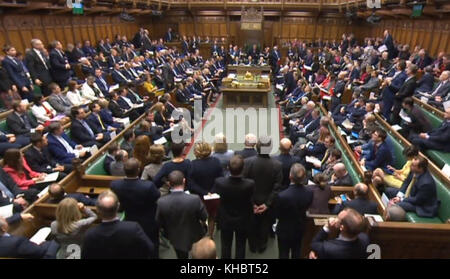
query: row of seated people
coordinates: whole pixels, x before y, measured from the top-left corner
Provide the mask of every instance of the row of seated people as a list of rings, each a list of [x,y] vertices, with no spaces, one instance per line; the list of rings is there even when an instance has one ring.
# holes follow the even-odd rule
[[[68,257],[67,246],[74,243],[82,245],[81,258],[99,258],[158,257],[159,233],[160,227],[175,249],[178,258],[186,258],[193,244],[207,233],[203,225],[208,218],[209,231],[214,231],[214,222],[210,221],[217,219],[218,227],[221,231],[222,258],[230,258],[233,233],[237,233],[236,258],[244,258],[247,238],[252,251],[260,253],[264,250],[272,223],[278,218],[277,232],[280,258],[299,257],[305,214],[308,209],[319,212],[328,206],[328,200],[311,187],[306,188],[307,170],[293,159],[288,162],[290,142],[286,138],[282,144],[283,154],[275,158],[263,152],[271,146],[270,137],[262,137],[256,142],[254,135],[247,135],[245,149],[235,152],[228,149],[224,135],[217,135],[213,153],[210,144],[203,142],[196,143],[194,147],[195,160],[191,161],[183,157],[184,144],[173,143],[171,147],[173,158],[162,164],[165,152],[161,145],[153,145],[149,147],[151,163],[145,166],[141,175],[142,159],[134,158],[123,161],[123,168],[126,178],[113,181],[110,191],[102,193],[97,199],[97,211],[105,222],[84,232],[98,217],[82,203],[93,202],[80,195],[64,194],[62,187],[53,184],[49,190],[52,203],[59,202],[55,221],[50,225],[56,240],[61,246],[57,257]],[[357,211],[341,206],[337,219],[330,223],[312,242],[310,258],[366,258],[366,247],[369,243],[367,235],[362,233],[363,216]],[[343,234],[355,239],[346,249],[324,248],[328,232],[337,228],[340,220],[349,214],[358,220],[353,230],[341,226]],[[210,193],[219,193],[221,201],[218,211],[202,200]],[[359,183],[355,188],[355,199],[352,204],[367,199],[367,186]],[[125,222],[117,220],[118,202],[125,213]],[[315,186],[325,189],[319,191],[329,191],[328,185]],[[336,172],[346,172],[337,163]],[[105,231],[117,231],[114,237]],[[287,168],[288,183],[284,185],[285,177]],[[137,137],[134,149],[139,148]],[[43,255],[32,254],[27,256],[38,257]],[[183,193],[186,188],[191,194]],[[362,245],[361,249],[351,249]]]

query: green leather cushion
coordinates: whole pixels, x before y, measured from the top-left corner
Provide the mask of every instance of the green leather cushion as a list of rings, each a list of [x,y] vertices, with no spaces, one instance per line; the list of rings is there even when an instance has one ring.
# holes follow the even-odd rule
[[[86,169],[86,174],[93,175],[108,175],[105,170],[103,165],[105,160],[106,154],[103,155],[91,165]]]
[[[426,150],[425,152],[428,157],[440,168],[444,167],[445,164],[449,164],[450,166],[450,153],[441,151],[433,150]]]
[[[9,131],[6,121],[6,119],[5,119],[1,121],[0,122],[0,130],[5,133],[9,133]]]
[[[422,111],[428,119],[433,128],[436,128],[440,126],[443,120],[443,119],[431,112],[420,106],[419,106]]]

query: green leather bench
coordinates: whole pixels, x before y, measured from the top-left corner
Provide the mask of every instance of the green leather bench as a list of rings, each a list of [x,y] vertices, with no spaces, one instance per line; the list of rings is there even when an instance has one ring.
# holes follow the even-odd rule
[[[413,213],[407,213],[407,221],[414,223],[434,223],[438,224],[445,223],[450,217],[450,189],[440,180],[433,176],[436,183],[437,190],[437,194],[438,198],[441,202],[438,213],[438,216],[433,218],[420,217]],[[388,136],[391,140],[396,158],[395,168],[400,168],[406,163],[406,159],[403,154],[404,146],[398,141],[388,132]]]
[[[0,130],[5,133],[7,133],[5,134],[9,133],[9,131],[6,121],[6,119],[4,119],[0,121]]]
[[[108,176],[109,174],[105,171],[104,166],[104,161],[107,153],[106,153],[101,156],[86,169],[85,174],[92,175],[104,175]],[[118,140],[118,144],[120,145],[123,141],[123,138],[122,138]]]
[[[424,153],[437,165],[441,168],[446,164],[450,164],[450,153],[434,150],[428,150]],[[434,129],[440,126],[443,121],[443,119],[431,112],[420,106],[419,106],[422,111],[428,119],[433,128]]]

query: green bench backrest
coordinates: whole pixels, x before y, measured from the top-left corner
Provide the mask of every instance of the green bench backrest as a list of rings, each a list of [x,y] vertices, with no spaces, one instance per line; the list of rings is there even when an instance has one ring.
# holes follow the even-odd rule
[[[9,131],[6,121],[6,119],[2,120],[0,122],[0,130],[6,133],[10,132]]]
[[[450,190],[444,183],[439,180],[435,178],[436,185],[437,189],[437,194],[438,198],[441,202],[439,207],[438,216],[442,221],[445,224],[446,220],[450,219]]]
[[[106,153],[103,155],[91,165],[86,169],[86,174],[93,175],[107,175],[109,174],[105,171],[104,166],[103,166],[106,155]]]
[[[393,157],[395,158],[393,163],[393,167],[394,167],[397,169],[401,169],[407,161],[403,154],[403,152],[404,146],[399,142],[396,140],[394,138],[390,133],[388,133],[389,143],[390,143],[392,147],[394,152]]]
[[[440,126],[443,121],[443,119],[431,112],[420,106],[419,106],[422,111],[430,122],[430,123],[434,129]]]

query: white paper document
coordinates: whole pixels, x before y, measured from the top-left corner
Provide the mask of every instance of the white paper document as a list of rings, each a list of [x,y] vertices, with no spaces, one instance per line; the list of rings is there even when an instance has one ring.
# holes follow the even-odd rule
[[[378,48],[378,52],[382,53],[383,52],[387,50],[388,50],[386,46],[387,45],[383,45]]]
[[[37,181],[36,184],[42,183],[53,182],[57,180],[59,173],[60,172],[52,172],[54,173],[47,174],[44,179],[45,180],[39,181]]]
[[[213,193],[210,195],[205,195],[203,196],[204,200],[209,200],[220,199],[220,195],[216,194],[218,193]]]
[[[382,203],[383,203],[385,207],[387,207],[389,202],[389,198],[387,197],[385,193],[383,193],[381,197]]]
[[[373,219],[377,222],[382,222],[384,221],[382,217],[380,215],[372,214],[364,214],[365,217],[370,217],[375,218]]]
[[[357,140],[353,140],[350,136],[345,137],[347,138],[347,143],[350,144],[357,142]]]
[[[281,91],[283,91],[284,87],[285,86],[281,84],[277,84],[276,87],[278,89]]]
[[[51,228],[49,227],[46,227],[42,228],[34,235],[30,238],[30,241],[38,245],[39,245],[44,242],[45,242],[46,238],[50,235],[51,231]]]
[[[161,137],[160,139],[154,141],[154,144],[158,144],[163,145],[163,144],[167,143],[167,141],[165,137]]]
[[[411,118],[407,115],[405,111],[402,109],[399,114],[399,115],[405,122],[410,123],[412,122]]]
[[[354,124],[352,123],[347,119],[344,119],[346,120],[342,123],[342,127],[343,125],[346,129],[351,130],[353,128]]]
[[[450,105],[450,100],[448,101],[447,101],[443,103],[444,111],[447,110],[448,107],[449,109]]]
[[[47,192],[48,194],[49,186],[48,186],[40,192],[37,196],[40,198],[46,194]]]
[[[98,147],[95,145],[94,145],[90,148],[90,152],[92,156],[93,155],[97,153],[98,151]]]
[[[321,166],[321,162],[318,158],[311,156],[307,156],[305,157],[306,161],[307,162],[312,163],[310,164]]]
[[[4,218],[8,218],[12,216],[13,214],[13,204],[11,204],[4,206],[0,207],[0,216]]]
[[[119,88],[119,84],[115,84],[117,85],[110,86],[109,91],[110,94],[112,92]]]
[[[402,129],[402,127],[396,124],[391,126],[393,130],[394,129],[396,131],[398,131]]]
[[[450,165],[447,164],[446,163],[442,169],[442,171],[446,176],[450,178]]]

